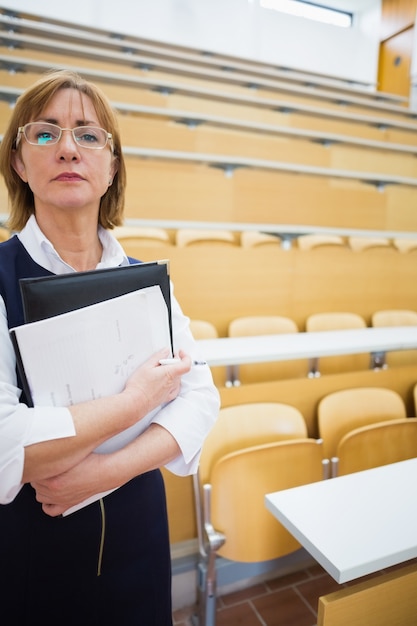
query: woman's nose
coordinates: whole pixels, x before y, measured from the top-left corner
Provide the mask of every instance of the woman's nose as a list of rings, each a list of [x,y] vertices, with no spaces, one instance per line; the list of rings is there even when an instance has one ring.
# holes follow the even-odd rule
[[[69,154],[72,159],[75,155],[79,156],[78,145],[74,138],[71,130],[67,129],[63,129],[60,139],[58,143],[58,152],[62,154],[60,154],[60,158],[65,158]]]

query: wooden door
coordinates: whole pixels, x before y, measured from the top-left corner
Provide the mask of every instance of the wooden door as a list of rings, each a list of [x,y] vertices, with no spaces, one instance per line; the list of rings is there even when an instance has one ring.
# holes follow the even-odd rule
[[[410,73],[414,32],[414,27],[412,26],[380,43],[378,82],[378,89],[382,92],[397,94],[408,98],[410,94]]]

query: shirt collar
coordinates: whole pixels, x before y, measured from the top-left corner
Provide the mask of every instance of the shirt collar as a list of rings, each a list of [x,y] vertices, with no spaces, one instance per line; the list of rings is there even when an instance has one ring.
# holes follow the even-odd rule
[[[19,239],[26,249],[29,254],[36,263],[47,270],[55,274],[61,274],[76,271],[61,258],[50,241],[45,236],[39,227],[36,220],[35,215],[31,215],[24,228],[18,235]],[[95,269],[102,269],[108,267],[113,267],[130,264],[122,247],[113,235],[99,224],[98,229],[98,235],[103,248],[102,258]]]

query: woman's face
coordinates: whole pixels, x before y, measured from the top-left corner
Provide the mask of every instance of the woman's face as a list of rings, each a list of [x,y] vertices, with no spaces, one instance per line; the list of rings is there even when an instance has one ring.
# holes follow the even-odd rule
[[[74,140],[71,132],[64,131],[58,143],[51,145],[31,145],[22,135],[19,150],[13,154],[12,161],[13,166],[23,181],[27,182],[34,195],[36,213],[57,210],[71,211],[82,210],[90,210],[98,214],[100,199],[106,192],[116,172],[116,165],[109,143],[102,149],[91,149],[79,146]],[[39,121],[53,123],[63,128],[73,128],[84,125],[101,127],[92,103],[89,97],[74,89],[60,89],[37,118],[28,120],[24,123]]]

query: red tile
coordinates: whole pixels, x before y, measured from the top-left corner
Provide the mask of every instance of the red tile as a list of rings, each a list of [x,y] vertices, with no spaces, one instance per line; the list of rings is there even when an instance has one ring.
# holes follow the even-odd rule
[[[310,578],[309,574],[305,571],[297,571],[299,572],[294,572],[285,576],[270,580],[266,583],[268,588],[273,591],[297,584]]]
[[[244,602],[217,611],[216,618],[216,626],[262,626],[263,623],[257,617],[256,613],[248,602]]]
[[[296,588],[298,593],[300,593],[315,613],[317,613],[318,607],[318,601],[319,597],[341,589],[341,587],[329,574],[324,574],[297,584]]]
[[[259,596],[266,594],[268,591],[266,584],[260,583],[262,584],[255,585],[249,588],[241,590],[224,595],[221,596],[221,601],[223,606],[228,606]]]
[[[287,589],[275,592],[254,600],[252,603],[264,621],[267,626],[314,626],[316,623],[316,614],[306,604],[300,596],[291,588]]]

